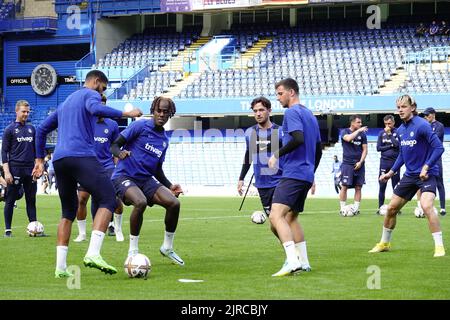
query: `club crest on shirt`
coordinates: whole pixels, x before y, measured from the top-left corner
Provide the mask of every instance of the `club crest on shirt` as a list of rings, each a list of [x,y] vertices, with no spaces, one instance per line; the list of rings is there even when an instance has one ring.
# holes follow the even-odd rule
[[[165,141],[164,140],[163,144],[164,149],[167,145]]]
[[[108,134],[109,130],[106,128],[104,131],[105,134]]]
[[[18,132],[19,134],[19,129],[17,127],[15,130],[16,135]]]
[[[412,130],[410,133],[411,138],[412,137],[414,136],[414,132]]]
[[[31,133],[32,133],[32,132],[31,128],[28,128],[28,132]]]

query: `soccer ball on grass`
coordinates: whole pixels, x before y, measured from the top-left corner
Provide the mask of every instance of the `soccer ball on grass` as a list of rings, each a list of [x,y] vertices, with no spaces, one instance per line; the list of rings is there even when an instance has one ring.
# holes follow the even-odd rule
[[[424,218],[425,216],[425,215],[422,209],[418,207],[417,206],[414,210],[414,214],[416,218]],[[433,213],[434,211],[435,215],[438,215],[438,212],[436,208],[437,207],[433,207]]]
[[[127,257],[124,263],[124,270],[127,275],[131,278],[142,278],[146,279],[151,270],[151,264],[150,259],[146,256],[142,254],[138,254]]]
[[[38,221],[34,221],[29,223],[26,230],[27,234],[31,237],[37,237],[43,235],[44,231],[44,226]]]
[[[256,224],[262,224],[266,221],[267,217],[265,213],[261,211],[256,211],[252,213],[251,218],[252,222]]]
[[[349,204],[349,205],[344,206],[343,210],[339,213],[343,216],[346,217],[351,217],[357,215],[357,211],[354,209],[353,205]]]

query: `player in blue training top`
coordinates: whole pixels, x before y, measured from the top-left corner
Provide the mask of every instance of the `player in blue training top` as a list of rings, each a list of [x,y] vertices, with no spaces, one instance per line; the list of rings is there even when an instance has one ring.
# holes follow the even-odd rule
[[[257,97],[251,103],[251,107],[257,124],[249,128],[246,132],[246,151],[242,168],[239,178],[237,189],[239,194],[242,195],[244,182],[245,177],[250,168],[252,162],[255,180],[255,185],[258,190],[259,195],[265,214],[269,216],[272,203],[272,199],[275,188],[281,177],[281,169],[270,169],[267,163],[273,152],[279,149],[281,145],[281,129],[279,125],[272,123],[270,119],[271,107],[270,101],[264,97]]]
[[[147,206],[160,205],[166,209],[165,222],[165,232],[163,244],[160,248],[160,253],[172,260],[173,263],[183,266],[185,262],[173,251],[173,242],[180,211],[180,203],[177,198],[183,191],[180,185],[171,183],[165,175],[162,168],[169,142],[168,138],[163,127],[176,112],[175,104],[170,98],[156,97],[152,103],[150,111],[154,118],[148,120],[134,121],[129,127],[120,133],[119,138],[111,145],[111,151],[119,160],[112,177],[116,193],[126,206],[132,205],[133,209],[130,216],[130,242],[128,256],[139,254],[138,244],[140,231],[142,225],[144,212]]]
[[[436,113],[435,109],[430,107],[430,108],[425,109],[423,113],[424,117],[431,125],[433,132],[435,132],[439,139],[443,143],[444,141],[445,129],[444,125],[440,122],[436,120]],[[443,172],[442,156],[438,161],[439,173],[436,178],[438,193],[439,193],[440,209],[440,213],[443,217],[446,215],[445,204],[445,189],[443,177],[444,177]]]
[[[94,135],[95,151],[98,159],[103,166],[107,171],[109,176],[111,177],[116,163],[118,159],[112,156],[110,149],[111,143],[118,138],[119,132],[119,128],[117,122],[111,119],[99,117],[96,123]],[[79,234],[78,235],[74,242],[81,242],[86,240],[86,219],[87,213],[86,206],[89,199],[90,195],[82,186],[78,186],[78,201],[77,222]],[[114,220],[112,217],[108,230],[108,235],[115,236],[118,242],[124,241],[124,237],[122,231],[122,220],[123,206],[121,201],[117,198],[117,207],[114,213]],[[91,202],[91,210],[92,220],[94,220],[98,207],[98,203],[93,199]],[[107,99],[106,96],[102,95],[102,103],[106,104]]]
[[[31,124],[27,123],[30,111],[30,104],[25,100],[18,100],[15,108],[16,116],[16,121],[5,128],[2,139],[2,146],[1,151],[4,174],[7,185],[5,197],[4,217],[5,219],[5,237],[11,237],[12,233],[11,226],[15,201],[19,198],[22,186],[25,194],[26,204],[26,209],[29,222],[36,221],[36,198],[37,186],[36,182],[31,175],[34,165],[35,155],[35,127]]]
[[[286,261],[282,268],[271,276],[286,276],[302,270],[311,271],[307,255],[306,243],[303,230],[298,220],[298,214],[303,211],[307,194],[314,182],[314,175],[322,156],[320,132],[317,120],[311,111],[301,104],[298,97],[299,89],[297,82],[290,78],[279,81],[275,86],[277,98],[283,107],[287,109],[284,115],[282,130],[282,141],[283,147],[274,153],[269,160],[269,168],[276,168],[278,158],[282,169],[282,177],[274,192],[272,203],[272,209],[269,218],[286,253]]]
[[[361,200],[361,191],[362,187],[365,183],[365,160],[368,151],[367,144],[367,138],[365,133],[368,129],[367,126],[362,126],[362,118],[358,115],[352,115],[350,118],[350,127],[342,130],[342,137],[343,159],[341,167],[341,181],[342,187],[339,195],[340,199],[340,214],[343,214],[344,208],[346,204],[348,188],[355,188],[354,201],[353,208],[354,214],[359,214],[359,208]]]
[[[422,193],[420,200],[422,208],[428,219],[429,227],[433,237],[435,245],[435,250],[434,257],[444,256],[445,253],[439,219],[433,212],[433,203],[435,198],[436,188],[436,177],[439,173],[437,162],[444,151],[443,144],[432,130],[428,122],[417,115],[417,106],[413,98],[408,95],[403,95],[398,98],[396,102],[400,117],[403,123],[397,131],[400,141],[400,153],[398,157],[390,171],[380,176],[380,180],[387,181],[405,164],[406,170],[400,181],[394,189],[394,194],[388,206],[387,212],[384,221],[382,236],[380,241],[369,253],[388,251],[391,247],[390,243],[393,230],[396,225],[396,215],[403,206],[414,197],[416,191],[420,189]]]
[[[94,142],[94,128],[98,117],[128,117],[133,118],[143,115],[139,109],[124,112],[105,106],[101,103],[101,94],[106,90],[108,79],[102,71],[92,70],[86,76],[84,87],[68,96],[64,102],[58,106],[57,110],[44,120],[37,129],[36,136],[36,151],[37,157],[33,175],[36,179],[42,175],[44,168],[45,144],[47,134],[57,128],[58,134],[53,160],[62,210],[62,217],[58,226],[57,255],[55,278],[65,278],[72,275],[66,271],[66,260],[72,224],[75,219],[78,205],[77,190],[77,183],[83,186],[99,204],[93,225],[89,247],[84,260],[84,265],[96,268],[106,273],[115,274],[117,270],[105,262],[101,256],[100,252],[106,230],[117,205],[114,188],[106,170],[100,163],[96,156]]]
[[[385,127],[378,135],[377,146],[377,151],[382,153],[381,154],[379,172],[379,177],[383,174],[387,173],[392,167],[399,153],[399,140],[395,126],[395,120],[393,115],[386,115],[383,119]],[[379,180],[379,184],[378,207],[379,208],[383,205],[385,200],[385,194],[387,183],[383,181]],[[392,178],[392,189],[394,189],[400,179],[400,175],[397,171]],[[376,213],[379,214],[379,209],[378,209]]]

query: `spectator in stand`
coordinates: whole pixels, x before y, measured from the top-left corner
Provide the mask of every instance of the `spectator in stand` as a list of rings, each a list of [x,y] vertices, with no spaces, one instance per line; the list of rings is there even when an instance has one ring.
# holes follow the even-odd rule
[[[439,25],[435,22],[437,21],[432,21],[432,22],[429,29],[429,35],[433,36],[437,35],[439,30]]]
[[[450,30],[445,21],[443,21],[445,20],[441,21],[441,23],[439,27],[438,34],[441,35],[448,35],[450,34]]]
[[[428,31],[423,22],[421,23],[420,23],[418,27],[416,29],[416,36],[425,36],[427,34],[427,30]]]

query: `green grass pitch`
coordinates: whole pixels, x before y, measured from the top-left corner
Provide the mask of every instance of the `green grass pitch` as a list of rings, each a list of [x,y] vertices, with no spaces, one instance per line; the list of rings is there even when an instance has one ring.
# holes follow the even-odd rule
[[[148,280],[130,278],[123,272],[123,263],[127,255],[130,207],[126,207],[123,227],[126,240],[119,244],[114,237],[106,237],[101,255],[119,270],[118,274],[111,276],[83,266],[82,261],[89,242],[73,243],[78,230],[74,224],[67,264],[81,266],[80,289],[68,289],[66,279],[54,279],[56,228],[59,218],[59,198],[55,196],[38,196],[38,220],[42,222],[49,237],[41,238],[29,238],[24,230],[27,224],[24,200],[19,201],[19,208],[15,210],[13,225],[13,238],[0,238],[0,299],[156,299],[161,300],[272,299],[450,299],[450,257],[433,258],[434,244],[425,219],[416,219],[412,213],[415,202],[409,202],[397,220],[397,227],[393,235],[392,251],[378,254],[367,254],[380,238],[383,217],[375,215],[376,200],[362,200],[361,216],[342,218],[337,213],[338,199],[308,199],[305,211],[300,217],[306,236],[309,258],[313,271],[292,277],[272,278],[271,274],[279,270],[285,259],[284,251],[270,231],[267,222],[262,225],[251,224],[250,215],[253,210],[261,210],[258,197],[247,199],[242,212],[237,212],[241,198],[181,198],[181,213],[175,240],[175,250],[186,262],[185,267],[176,266],[160,255],[158,250],[163,240],[164,224],[164,211],[159,207],[147,208],[139,242],[140,252],[148,256],[153,264]],[[440,217],[448,254],[450,254],[450,217]],[[370,265],[378,267],[380,289],[369,289],[367,283],[372,274]],[[179,279],[205,280],[200,283],[181,283]],[[88,235],[92,223],[88,217]],[[4,230],[4,222],[1,218],[0,229]],[[3,213],[4,202],[0,207]]]

